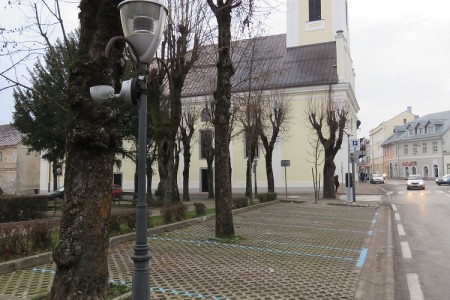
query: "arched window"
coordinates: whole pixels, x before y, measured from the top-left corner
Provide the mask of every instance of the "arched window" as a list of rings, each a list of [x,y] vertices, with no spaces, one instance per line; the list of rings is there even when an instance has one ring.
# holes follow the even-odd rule
[[[438,166],[436,165],[437,164],[433,165],[433,173],[434,177],[438,177],[439,175],[437,174],[439,174],[438,170]]]
[[[429,171],[427,166],[424,166],[423,169],[423,177],[426,178],[429,176]]]
[[[415,166],[413,166],[412,169],[412,174],[415,175],[417,174],[417,171]]]

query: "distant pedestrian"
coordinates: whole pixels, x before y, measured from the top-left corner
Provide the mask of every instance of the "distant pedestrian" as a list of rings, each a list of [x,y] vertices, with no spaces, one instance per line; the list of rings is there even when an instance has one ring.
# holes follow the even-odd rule
[[[338,175],[335,175],[334,178],[334,183],[336,190],[336,192],[338,192],[339,184],[340,186],[339,179]]]

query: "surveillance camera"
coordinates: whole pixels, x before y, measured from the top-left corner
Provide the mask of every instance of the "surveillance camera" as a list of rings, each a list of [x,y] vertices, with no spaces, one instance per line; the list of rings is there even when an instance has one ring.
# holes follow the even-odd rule
[[[129,79],[131,80],[123,81],[120,93],[115,97],[121,99],[126,102],[135,105],[139,104],[138,103],[138,83],[137,79]]]
[[[93,100],[95,104],[101,104],[111,100],[115,98],[114,89],[113,87],[105,85],[100,85],[102,86],[95,86],[90,88],[90,93]]]
[[[138,83],[137,79],[130,79],[122,83],[121,90],[119,94],[114,94],[114,88],[106,85],[96,86],[90,88],[90,93],[94,103],[98,104],[102,104],[111,100],[116,99],[122,100],[131,104],[136,105],[138,104]]]

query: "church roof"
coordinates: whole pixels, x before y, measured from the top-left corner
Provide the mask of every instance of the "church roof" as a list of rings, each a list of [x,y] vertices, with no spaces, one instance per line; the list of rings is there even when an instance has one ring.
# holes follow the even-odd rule
[[[9,125],[0,125],[0,147],[7,146],[12,146],[16,145],[21,142],[22,138],[22,134],[14,127],[13,126],[8,124]]]
[[[235,73],[232,79],[232,92],[241,92],[250,90],[258,90],[283,89],[287,88],[338,83],[338,78],[336,70],[336,42],[330,42],[290,48],[286,48],[286,35],[282,34],[238,41],[233,44],[232,57]],[[210,45],[202,48],[199,60],[186,78],[182,96],[186,97],[212,95],[215,88],[217,70],[216,65],[217,45]]]

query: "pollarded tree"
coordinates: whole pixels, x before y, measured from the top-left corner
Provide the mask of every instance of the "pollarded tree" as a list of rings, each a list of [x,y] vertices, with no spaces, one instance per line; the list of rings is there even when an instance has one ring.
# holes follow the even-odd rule
[[[184,161],[183,178],[183,201],[190,201],[189,196],[189,175],[190,171],[191,151],[191,142],[193,138],[196,131],[195,126],[199,118],[199,114],[196,108],[190,103],[185,103],[182,115],[182,119],[180,127],[181,139],[183,146],[183,157]]]
[[[245,6],[242,1],[236,0],[207,0],[208,5],[216,18],[218,27],[218,42],[217,46],[218,52],[216,88],[214,94],[215,109],[213,122],[215,129],[215,196],[216,218],[215,233],[217,237],[232,237],[235,235],[231,208],[231,198],[232,196],[230,154],[229,147],[231,132],[230,126],[231,122],[231,96],[232,88],[231,79],[235,72],[231,57],[231,36],[232,15],[234,10]],[[249,0],[244,4],[248,4],[247,16],[243,23],[248,22],[252,12],[253,1]]]
[[[325,98],[326,99],[311,99],[309,102],[306,114],[311,126],[322,146],[324,154],[323,177],[323,198],[335,198],[334,177],[336,167],[334,161],[334,159],[342,144],[343,136],[346,125],[349,112],[349,107],[346,103],[333,98],[334,96],[331,85]]]
[[[177,135],[182,117],[182,104],[181,99],[183,87],[187,76],[198,59],[201,45],[205,39],[204,35],[207,19],[207,11],[206,2],[199,0],[192,1],[174,0],[168,0],[167,5],[169,11],[167,28],[164,33],[161,50],[161,58],[167,63],[169,76],[171,80],[170,95],[166,96],[155,94],[151,101],[151,115],[150,120],[155,128],[155,136],[158,152],[158,167],[160,179],[160,184],[159,188],[164,198],[165,206],[180,201],[177,179],[178,170],[177,162],[178,158]],[[152,81],[152,89],[161,89],[165,76],[165,70],[161,70],[157,79]]]
[[[261,103],[261,116],[260,120],[261,124],[259,127],[259,134],[264,148],[265,164],[268,188],[268,192],[274,192],[275,190],[273,170],[273,152],[276,145],[282,137],[281,132],[286,134],[291,116],[292,109],[290,100],[285,97],[283,92],[279,91],[272,91]]]

